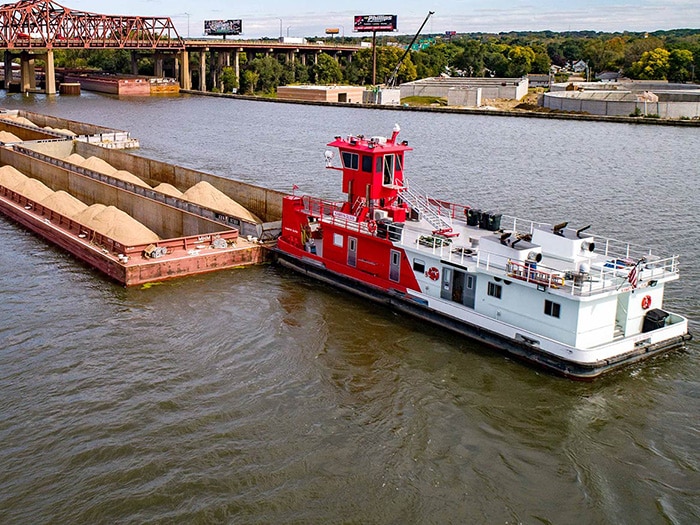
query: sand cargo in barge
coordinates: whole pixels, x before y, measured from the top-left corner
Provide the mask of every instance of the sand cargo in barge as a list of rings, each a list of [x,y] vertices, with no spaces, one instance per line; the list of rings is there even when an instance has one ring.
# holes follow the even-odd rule
[[[278,192],[102,147],[90,143],[47,136],[44,140],[28,140],[0,148],[0,209],[2,213],[121,283],[128,286],[223,269],[263,263],[269,260],[269,245],[279,232],[279,222],[265,222],[261,217],[279,217],[281,196]],[[8,123],[2,125],[20,135],[26,130]],[[228,195],[234,195],[253,212],[233,201]],[[37,115],[25,111],[25,116],[36,119]]]
[[[390,137],[337,137],[328,145],[339,149],[341,167],[333,167],[333,151],[326,152],[327,167],[342,171],[342,191],[348,196],[344,202],[332,202],[307,196],[286,196],[283,203],[282,230],[275,252],[282,265],[504,350],[515,356],[571,378],[591,379],[603,373],[683,345],[690,338],[687,319],[664,308],[664,285],[679,278],[678,256],[662,254],[590,233],[588,226],[573,228],[564,223],[553,225],[476,210],[469,207],[426,197],[405,176],[405,153],[411,150],[406,142],[398,142],[398,125]]]

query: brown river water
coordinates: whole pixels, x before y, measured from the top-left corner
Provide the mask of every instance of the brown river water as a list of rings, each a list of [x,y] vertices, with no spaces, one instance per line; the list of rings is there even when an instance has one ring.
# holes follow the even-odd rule
[[[286,523],[431,524],[700,523],[700,344],[693,340],[686,349],[628,368],[591,383],[571,382],[513,361],[494,351],[272,266],[220,272],[136,289],[122,288],[4,217],[0,221],[0,524]],[[396,121],[414,150],[407,158],[407,173],[434,196],[526,218],[593,226],[592,231],[681,254],[681,280],[667,288],[666,307],[691,318],[691,331],[700,333],[699,129],[639,125],[305,106],[187,96],[167,98],[123,99],[86,93],[79,97],[3,96],[0,107],[27,109],[130,131],[142,144],[139,154],[277,189],[339,198],[339,174],[324,169],[325,144],[341,134],[389,135]]]

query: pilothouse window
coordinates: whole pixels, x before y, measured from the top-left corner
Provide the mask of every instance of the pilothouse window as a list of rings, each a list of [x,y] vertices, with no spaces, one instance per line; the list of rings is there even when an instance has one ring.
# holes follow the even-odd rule
[[[356,153],[346,152],[342,152],[342,160],[344,168],[349,169],[357,170],[359,166],[359,155]]]
[[[392,154],[388,155],[384,155],[383,172],[383,185],[393,185],[394,181],[394,162],[395,156]]]

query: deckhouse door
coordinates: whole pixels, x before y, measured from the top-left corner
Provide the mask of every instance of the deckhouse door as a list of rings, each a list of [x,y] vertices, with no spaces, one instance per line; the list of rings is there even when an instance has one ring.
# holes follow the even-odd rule
[[[475,304],[476,284],[476,275],[447,267],[443,269],[443,275],[441,293],[441,298],[462,304],[473,309]]]
[[[474,308],[475,304],[476,286],[476,281],[477,277],[476,274],[467,273],[466,275],[464,292],[463,295],[463,304],[470,308]]]
[[[400,278],[400,270],[401,256],[401,252],[396,250],[391,250],[390,259],[390,264],[389,279],[395,282],[399,282]]]
[[[349,237],[348,240],[347,265],[351,267],[356,267],[357,255],[357,239],[353,237]]]

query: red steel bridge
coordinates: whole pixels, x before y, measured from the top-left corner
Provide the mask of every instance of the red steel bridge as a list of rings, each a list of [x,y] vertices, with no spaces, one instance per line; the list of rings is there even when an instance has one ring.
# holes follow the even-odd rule
[[[170,18],[164,17],[151,17],[108,15],[73,10],[50,0],[24,0],[15,3],[0,6],[0,49],[24,49],[82,48],[163,49],[184,48],[184,42],[178,34]]]
[[[222,67],[233,64],[237,75],[239,74],[239,53],[287,55],[287,60],[294,61],[298,55],[305,64],[307,54],[315,61],[321,52],[338,57],[343,54],[350,56],[359,50],[359,46],[338,45],[319,42],[308,44],[294,44],[272,41],[248,41],[182,40],[169,17],[152,17],[107,15],[70,9],[50,0],[24,0],[11,4],[0,5],[0,50],[4,50],[5,89],[12,79],[12,61],[19,56],[21,65],[20,91],[36,91],[35,59],[43,61],[47,94],[56,94],[56,86],[53,53],[55,49],[124,49],[132,51],[132,69],[136,69],[137,53],[152,52],[155,56],[155,74],[162,77],[164,57],[175,57],[174,69],[182,87],[190,90],[192,81],[189,66],[189,52],[199,53],[200,90],[206,90],[206,63],[208,58],[214,85],[218,82]]]

